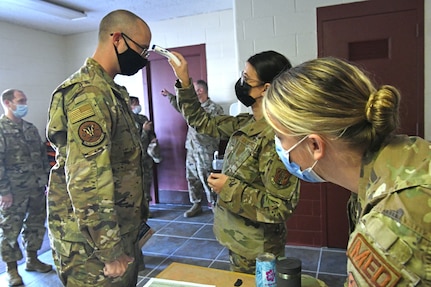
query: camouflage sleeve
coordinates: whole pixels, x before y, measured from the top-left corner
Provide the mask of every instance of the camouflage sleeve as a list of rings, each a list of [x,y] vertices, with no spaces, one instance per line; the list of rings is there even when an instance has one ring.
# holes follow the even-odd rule
[[[112,96],[106,91],[100,90],[95,87],[87,87],[67,106],[68,124],[67,146],[68,154],[65,165],[66,181],[75,216],[78,220],[80,230],[89,243],[96,250],[95,255],[103,262],[113,261],[123,253],[117,215],[114,206],[114,188],[115,184],[110,159],[112,125],[116,115],[110,114],[110,109],[102,98]]]
[[[9,180],[6,173],[5,162],[5,151],[6,153],[5,140],[2,131],[2,127],[0,124],[0,194],[1,196],[6,195],[11,193],[10,184]]]
[[[177,103],[177,97],[175,95],[169,94],[168,93],[168,97],[169,101],[173,108],[179,112],[180,112],[179,107]]]
[[[198,133],[205,134],[215,138],[224,139],[229,138],[231,134],[242,126],[250,118],[240,116],[234,117],[227,115],[217,115],[213,116],[209,114],[202,108],[192,84],[189,87],[181,88],[176,87],[177,99],[178,106],[188,125],[192,126]]]
[[[252,179],[253,175],[248,179],[240,178],[236,176],[230,176],[220,192],[218,204],[227,208],[233,212],[254,221],[269,223],[283,223],[293,212],[297,205],[299,198],[299,190],[300,184],[298,179],[287,171],[275,151],[273,137],[265,137],[262,139],[260,152],[258,156],[258,179]]]

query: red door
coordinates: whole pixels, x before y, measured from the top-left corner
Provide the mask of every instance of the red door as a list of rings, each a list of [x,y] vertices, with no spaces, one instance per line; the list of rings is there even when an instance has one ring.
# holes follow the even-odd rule
[[[187,125],[181,114],[174,109],[169,102],[168,98],[161,95],[161,91],[164,87],[169,91],[175,94],[174,86],[176,79],[173,71],[166,58],[155,53],[151,53],[150,62],[143,74],[145,114],[149,115],[153,122],[156,134],[160,144],[163,161],[155,166],[154,174],[153,197],[155,202],[168,203],[189,203],[187,182],[185,176],[185,162],[186,154],[184,145],[187,131]],[[191,78],[195,80],[201,79],[206,80],[207,76],[206,71],[206,66],[205,45],[169,48],[169,50],[180,52],[187,60]]]
[[[424,132],[424,7],[423,0],[394,0],[390,1],[376,0],[318,8],[317,13],[318,51],[319,57],[328,56],[335,56],[352,61],[362,66],[372,74],[378,84],[390,84],[400,89],[402,95],[401,108],[401,133],[423,136]],[[327,246],[345,248],[348,240],[348,226],[346,212],[346,202],[351,193],[340,187],[330,184],[323,184],[326,206],[322,212],[327,216],[326,224]]]

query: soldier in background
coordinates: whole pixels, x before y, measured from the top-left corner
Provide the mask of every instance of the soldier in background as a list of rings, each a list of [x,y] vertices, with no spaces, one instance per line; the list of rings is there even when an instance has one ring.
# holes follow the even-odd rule
[[[152,199],[151,192],[151,187],[153,180],[153,163],[160,163],[162,159],[160,153],[160,149],[158,141],[156,135],[154,131],[153,123],[144,115],[140,114],[142,108],[139,101],[139,98],[131,96],[130,99],[130,104],[139,133],[142,145],[143,150],[144,186],[144,193],[145,199],[149,205],[149,203]]]
[[[9,286],[18,286],[24,284],[17,270],[17,263],[23,256],[17,240],[21,232],[27,255],[25,270],[45,273],[51,270],[52,266],[38,261],[37,252],[41,247],[46,230],[45,226],[46,218],[46,200],[45,191],[48,178],[49,169],[45,146],[41,139],[37,129],[34,125],[22,119],[27,113],[27,97],[22,91],[15,89],[7,89],[2,94],[2,104],[4,112],[0,119],[0,250],[2,259],[7,265],[7,278]]]
[[[65,286],[104,286],[136,286],[139,266],[142,261],[142,253],[138,244],[140,223],[147,220],[144,216],[148,211],[148,206],[143,198],[142,150],[137,128],[130,108],[129,95],[125,87],[116,84],[113,79],[117,74],[133,75],[147,64],[148,50],[151,39],[150,27],[140,18],[128,10],[116,10],[107,14],[100,22],[97,47],[92,57],[85,60],[85,65],[63,82],[54,92],[52,96],[47,127],[47,137],[56,152],[57,163],[51,170],[49,182],[48,205],[48,220],[51,244],[59,278]]]
[[[207,179],[211,171],[211,166],[213,158],[214,152],[218,150],[219,146],[219,139],[203,134],[198,133],[193,127],[189,126],[188,129],[185,145],[187,151],[186,160],[186,177],[188,184],[189,197],[192,207],[184,213],[184,217],[192,217],[202,213],[202,209],[201,202],[205,193],[210,208],[213,208],[216,200],[216,195],[211,190],[207,183]],[[197,96],[200,103],[205,112],[212,116],[223,115],[223,108],[211,100],[208,95],[208,87],[206,82],[202,80],[198,80],[194,85]],[[164,89],[161,93],[169,98],[171,105],[179,112],[176,96]]]

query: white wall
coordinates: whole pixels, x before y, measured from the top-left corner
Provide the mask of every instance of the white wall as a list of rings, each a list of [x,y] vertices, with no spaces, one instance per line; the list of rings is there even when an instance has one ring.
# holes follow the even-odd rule
[[[286,55],[294,65],[317,56],[316,7],[352,2],[357,1],[327,0],[241,0],[234,0],[234,9],[213,13],[175,19],[149,24],[153,34],[152,42],[168,48],[206,43],[208,82],[210,89],[210,97],[224,106],[225,110],[230,103],[236,102],[233,87],[248,57],[260,51],[271,49],[276,50]],[[97,31],[89,32],[65,37],[0,22],[0,38],[2,45],[0,56],[0,91],[14,87],[24,90],[29,99],[29,113],[26,119],[34,123],[43,135],[45,127],[47,110],[51,93],[55,87],[84,63],[85,59],[93,54],[97,40]],[[431,60],[429,53],[425,53],[425,137],[431,140],[431,114],[427,111],[431,110]],[[131,94],[143,97],[141,74],[130,77],[116,77],[116,81],[126,86]],[[431,46],[431,1],[425,1],[425,51],[429,51]]]
[[[65,67],[64,54],[65,44],[64,37],[0,22],[0,40],[2,44],[0,56],[0,93],[6,89],[13,88],[23,90],[28,99],[29,111],[25,119],[34,123],[39,130],[42,137],[44,135],[50,96],[53,90],[65,77]]]
[[[294,65],[317,57],[317,29],[316,8],[326,6],[355,2],[361,2],[357,0],[275,0],[269,1],[265,0],[234,0],[234,14],[235,20],[238,51],[238,66],[242,66],[245,60],[251,55],[266,49],[272,49],[280,52],[287,56]],[[431,58],[429,52],[431,48],[431,1],[425,1],[425,75],[425,138],[431,141],[431,78],[429,77],[431,69]]]

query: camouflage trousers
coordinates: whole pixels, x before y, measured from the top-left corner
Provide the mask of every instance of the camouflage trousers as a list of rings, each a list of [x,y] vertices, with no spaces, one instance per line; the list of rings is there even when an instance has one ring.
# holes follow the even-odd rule
[[[186,163],[186,176],[188,184],[189,198],[191,203],[200,203],[203,199],[204,193],[208,202],[214,204],[215,202],[214,197],[215,193],[211,191],[210,187],[208,186],[207,179],[209,177],[211,170],[213,156],[213,152],[198,152],[194,150],[187,150]]]
[[[19,261],[23,256],[17,239],[22,232],[22,240],[25,249],[29,251],[35,251],[39,250],[42,244],[46,230],[45,224],[46,220],[46,198],[43,190],[37,187],[31,190],[21,190],[15,192],[12,206],[7,209],[0,209],[0,251],[3,262],[8,262]]]
[[[143,157],[143,178],[144,192],[144,196],[143,200],[146,200],[147,202],[152,200],[151,192],[151,188],[153,181],[153,160],[150,156],[147,156]]]
[[[126,254],[134,258],[133,262],[129,264],[125,274],[121,277],[114,278],[106,277],[103,271],[105,264],[94,255],[94,251],[89,244],[80,242],[58,242],[64,246],[68,246],[66,253],[64,247],[62,252],[53,250],[53,257],[56,267],[57,273],[62,283],[67,287],[86,287],[90,286],[111,287],[127,287],[136,286],[138,277],[139,265],[143,260],[141,251],[138,246],[136,236],[132,238],[128,236],[122,239],[124,240],[123,244]]]

